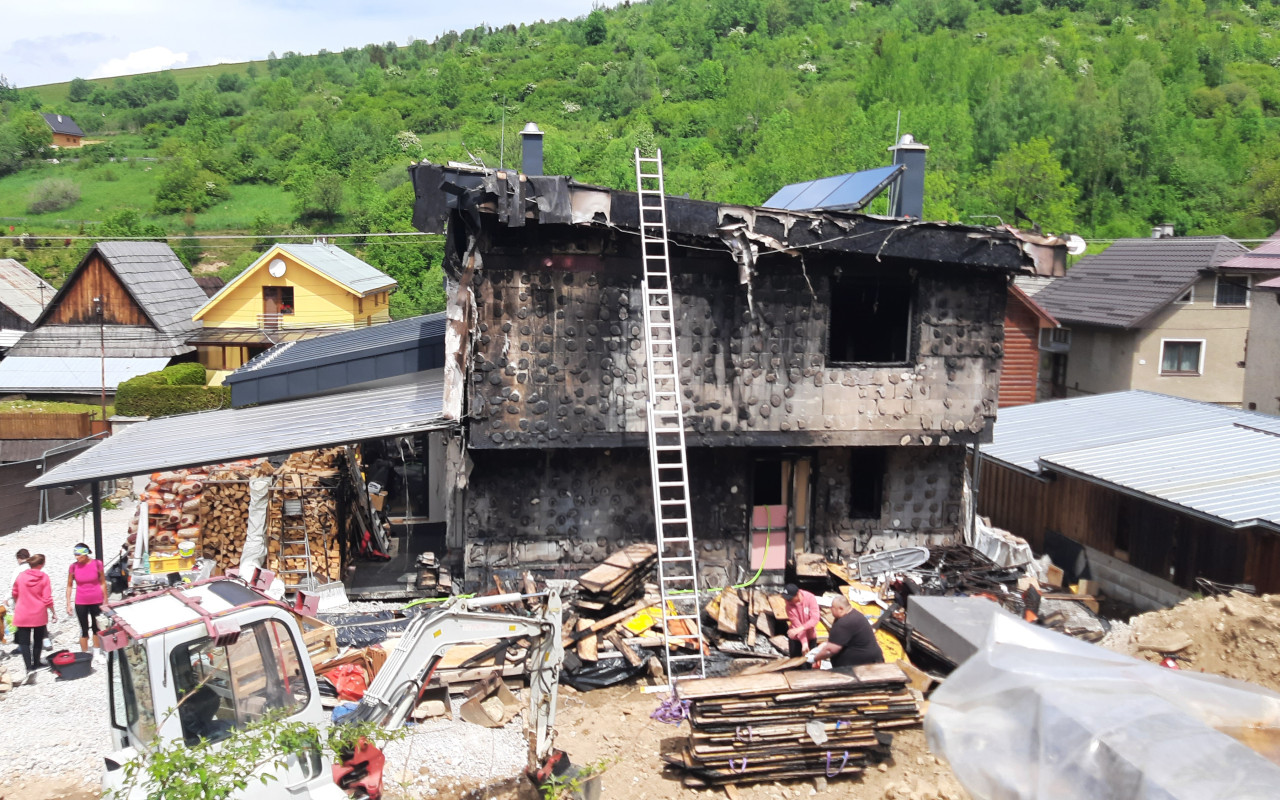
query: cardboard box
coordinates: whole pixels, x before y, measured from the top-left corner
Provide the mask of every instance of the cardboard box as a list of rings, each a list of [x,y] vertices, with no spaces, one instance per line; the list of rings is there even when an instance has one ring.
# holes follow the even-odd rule
[[[388,492],[384,492],[370,495],[370,504],[373,509],[379,511],[383,510],[384,503]]]

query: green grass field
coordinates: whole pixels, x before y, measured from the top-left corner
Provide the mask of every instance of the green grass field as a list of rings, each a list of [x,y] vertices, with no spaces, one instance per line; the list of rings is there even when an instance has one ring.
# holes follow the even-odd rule
[[[127,207],[136,208],[171,232],[182,231],[187,224],[182,215],[158,216],[151,213],[160,166],[157,162],[130,161],[126,163],[112,163],[82,168],[76,164],[43,165],[0,178],[0,219],[7,233],[8,226],[35,234],[77,232],[81,221],[89,223],[102,221],[110,212]],[[231,187],[231,199],[194,216],[194,226],[196,231],[207,232],[250,229],[255,218],[263,212],[280,226],[292,219],[289,194],[275,185],[240,185]],[[65,210],[33,215],[27,211],[34,185],[51,177],[70,179],[80,188],[80,201]]]
[[[250,64],[256,64],[260,74],[267,74],[267,62],[265,61],[245,62],[175,69],[171,70],[180,88],[184,88],[208,77],[216,79],[219,75],[229,73],[245,74]],[[24,91],[35,93],[43,103],[55,106],[66,103],[70,82],[65,82],[29,87],[22,87]],[[117,77],[107,78],[89,79],[90,83],[95,85],[112,86]]]

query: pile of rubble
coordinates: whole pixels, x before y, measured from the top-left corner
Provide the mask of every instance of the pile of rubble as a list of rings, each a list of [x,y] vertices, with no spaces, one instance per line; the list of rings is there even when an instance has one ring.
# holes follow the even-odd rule
[[[1227,595],[1187,600],[1172,608],[1139,615],[1130,620],[1130,636],[1109,638],[1105,644],[1118,651],[1156,663],[1170,656],[1184,669],[1193,669],[1251,682],[1280,692],[1280,594],[1258,597],[1236,592]]]

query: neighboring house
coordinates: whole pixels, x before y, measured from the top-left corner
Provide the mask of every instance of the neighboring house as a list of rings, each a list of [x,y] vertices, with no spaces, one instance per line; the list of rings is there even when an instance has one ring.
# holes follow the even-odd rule
[[[194,275],[194,279],[208,297],[212,297],[218,293],[225,285],[225,281],[221,278],[215,275]]]
[[[1069,352],[1054,396],[1074,396],[1139,388],[1224,405],[1241,406],[1244,396],[1247,334],[1250,314],[1249,276],[1239,270],[1217,271],[1226,262],[1249,251],[1227,237],[1171,237],[1118,240],[1104,252],[1084,258],[1034,298],[1069,331]]]
[[[82,141],[85,134],[73,119],[69,116],[59,114],[45,113],[42,116],[53,132],[53,146],[60,148],[78,148],[82,146]]]
[[[1050,390],[1044,376],[1053,369],[1061,355],[1051,350],[1060,345],[1055,339],[1060,329],[1059,322],[1034,300],[1034,295],[1051,281],[1051,277],[1031,276],[1017,276],[1009,288],[1009,294],[1005,312],[1002,373],[1000,381],[999,407],[1006,407],[1032,403],[1050,396]]]
[[[1065,249],[1011,231],[940,223],[924,225],[842,212],[750,208],[668,196],[666,203],[691,490],[701,580],[718,587],[764,568],[763,583],[775,582],[805,554],[838,553],[847,558],[872,550],[955,541],[963,528],[966,445],[988,441],[997,412],[1004,310],[1010,277],[1056,261]],[[524,569],[572,574],[623,543],[654,540],[647,434],[638,195],[576,183],[564,177],[476,171],[423,163],[412,168],[416,190],[415,227],[448,236],[444,266],[451,285],[446,314],[445,410],[466,428],[466,468],[456,475],[448,533],[451,554],[461,554],[467,585],[481,585],[493,573]]]
[[[1126,391],[1040,403],[1002,411],[991,443],[980,446],[978,511],[998,526],[1028,540],[1037,552],[1047,552],[1071,581],[1092,574],[1107,595],[1143,608],[1172,604],[1197,587],[1197,577],[1228,584],[1248,583],[1265,593],[1280,592],[1280,493],[1277,489],[1277,467],[1280,463],[1280,418],[1145,391]]]
[[[0,259],[0,356],[4,355],[31,327],[55,293],[53,287],[13,259]]]
[[[389,296],[397,281],[338,247],[318,241],[311,244],[277,244],[203,303],[193,318],[203,326],[189,342],[198,348],[200,363],[217,374],[211,380],[218,383],[226,372],[237,368],[277,343],[312,338],[334,332],[389,322]]]
[[[92,248],[0,365],[0,392],[50,395],[99,394],[104,384],[109,395],[121,381],[160,369],[195,350],[185,342],[199,326],[191,317],[207,297],[167,244],[160,242],[101,242]]]
[[[1247,299],[1249,310],[1243,397],[1243,408],[1280,415],[1280,293],[1280,231],[1257,248],[1234,258],[1222,265],[1221,272],[1234,277],[1242,285],[1250,287]]]

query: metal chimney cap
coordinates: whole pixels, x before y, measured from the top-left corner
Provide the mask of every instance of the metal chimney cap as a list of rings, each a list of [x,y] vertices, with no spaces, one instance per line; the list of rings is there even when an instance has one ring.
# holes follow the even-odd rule
[[[520,136],[543,136],[544,132],[540,130],[535,122],[528,122],[524,128],[520,132]]]
[[[930,150],[929,146],[917,142],[911,134],[907,133],[901,136],[896,144],[886,149],[889,151],[894,151],[899,149],[910,150]]]

